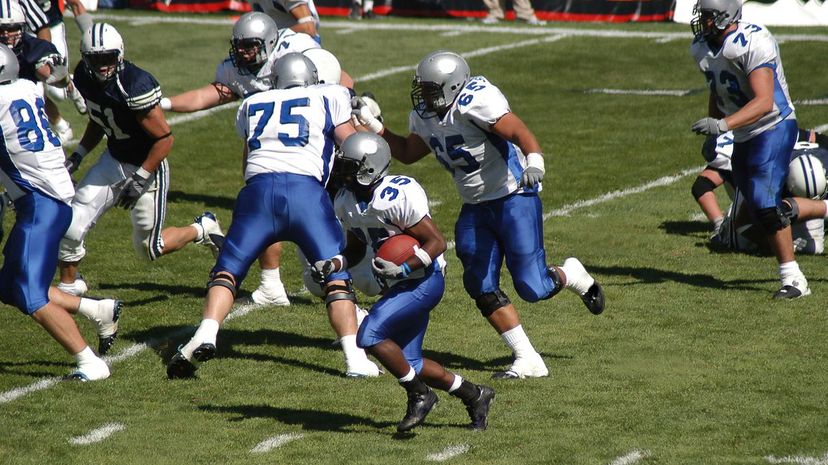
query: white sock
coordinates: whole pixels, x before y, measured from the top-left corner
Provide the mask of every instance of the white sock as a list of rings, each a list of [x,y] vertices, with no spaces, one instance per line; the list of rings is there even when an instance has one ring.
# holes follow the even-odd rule
[[[182,353],[188,360],[192,360],[192,352],[199,346],[204,343],[216,344],[216,339],[220,324],[217,320],[209,319],[204,319],[194,335],[189,342],[180,349]]]
[[[521,325],[516,326],[516,327],[502,333],[501,337],[505,343],[509,346],[515,355],[516,358],[521,358],[531,356],[536,354],[535,350],[528,338]]]
[[[454,380],[447,392],[451,393],[457,390],[461,385],[463,381],[463,379],[460,375],[454,374]]]
[[[398,381],[401,383],[407,382],[413,380],[416,375],[416,373],[413,367],[410,367],[408,374],[401,378],[398,378]]]
[[[85,298],[81,298],[80,303],[78,309],[78,313],[91,320],[95,320],[100,318],[99,311],[99,301],[91,299]]]
[[[716,218],[712,221],[714,228],[714,230],[718,230],[724,221],[724,217],[723,216],[719,216],[721,217]]]
[[[803,275],[797,263],[794,259],[794,261],[783,263],[779,265],[780,274],[783,281],[787,278]]]
[[[357,347],[356,340],[356,334],[352,335],[348,335],[340,337],[340,341],[345,357],[346,363],[358,362],[364,360],[368,360],[364,350]]]
[[[90,363],[95,363],[99,358],[92,350],[88,345],[82,351],[74,355],[79,366]]]
[[[824,216],[826,218],[828,218],[828,200],[822,200],[822,201],[826,206],[826,212]]]
[[[568,265],[566,260],[559,268],[563,271],[566,276],[566,280],[565,287],[573,291],[579,295],[584,295],[594,283],[595,281],[577,261],[574,261]]]
[[[198,243],[203,241],[205,236],[205,232],[204,227],[200,224],[196,222],[195,222],[190,225],[190,226],[194,228],[195,228],[196,232],[197,232],[196,237],[193,242]]]
[[[262,283],[266,283],[269,284],[275,282],[281,283],[280,274],[280,268],[276,268],[272,269],[261,269],[261,279]]]

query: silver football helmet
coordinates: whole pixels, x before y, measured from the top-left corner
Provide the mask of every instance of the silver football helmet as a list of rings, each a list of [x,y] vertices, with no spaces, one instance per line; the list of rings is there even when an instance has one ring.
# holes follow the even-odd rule
[[[417,66],[415,77],[412,83],[411,99],[414,108],[421,117],[426,118],[444,115],[469,79],[470,75],[470,69],[466,61],[458,54],[447,51],[435,51],[426,56]]]
[[[280,57],[274,64],[272,68],[271,81],[274,89],[285,89],[298,86],[304,87],[318,83],[318,73],[316,68],[311,60],[301,53],[293,52]]]
[[[338,156],[338,171],[337,175],[342,182],[345,188],[352,190],[366,190],[381,180],[388,172],[391,160],[391,152],[388,143],[380,136],[372,132],[357,132],[348,137],[342,144]]]
[[[19,64],[15,53],[8,47],[4,44],[0,44],[0,85],[10,84],[18,79],[19,71]]]
[[[730,25],[736,22],[741,18],[742,0],[698,0],[694,7],[693,14],[694,18],[691,21],[691,28],[694,36],[700,36],[704,38],[714,37],[719,35]]]
[[[105,23],[95,23],[85,31],[81,40],[81,55],[89,73],[100,82],[105,82],[115,77],[118,71],[122,70],[124,59],[124,43],[122,37],[112,25]]]
[[[301,52],[314,63],[318,73],[318,80],[320,84],[340,84],[341,74],[341,67],[337,58],[330,52],[321,48],[314,48]]]
[[[273,19],[265,13],[253,11],[242,15],[234,25],[231,40],[230,56],[235,68],[244,73],[256,74],[268,60],[268,58],[275,49],[278,41],[278,28]]]
[[[805,142],[798,142],[795,147],[795,152],[801,154],[789,162],[789,172],[786,181],[786,185],[788,189],[794,196],[813,199],[819,199],[824,197],[828,186],[828,180],[826,180],[826,172],[823,164],[820,159],[816,156],[815,151],[820,148],[818,145]]]
[[[20,53],[22,46],[22,39],[26,29],[26,20],[22,8],[17,1],[4,1],[0,3],[0,43],[4,44],[10,48],[16,53]]]

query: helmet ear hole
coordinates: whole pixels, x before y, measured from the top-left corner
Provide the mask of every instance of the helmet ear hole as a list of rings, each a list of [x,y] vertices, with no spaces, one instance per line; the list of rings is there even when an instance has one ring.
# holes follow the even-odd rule
[[[445,114],[454,102],[457,97],[470,78],[470,69],[465,60],[458,54],[446,51],[438,51],[428,54],[418,65],[412,88],[411,97],[414,108],[422,118],[429,118]]]

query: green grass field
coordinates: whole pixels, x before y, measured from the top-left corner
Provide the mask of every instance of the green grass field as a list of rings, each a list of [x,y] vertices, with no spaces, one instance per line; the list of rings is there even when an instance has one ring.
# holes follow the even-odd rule
[[[502,287],[515,299],[527,332],[550,368],[551,377],[514,382],[490,380],[491,373],[510,364],[511,355],[462,289],[460,263],[450,250],[446,295],[433,314],[425,344],[427,355],[475,382],[491,384],[497,391],[488,432],[472,433],[462,427],[468,421],[462,404],[447,395],[413,436],[397,437],[393,432],[405,409],[405,395],[391,375],[362,381],[342,378],[343,362],[321,303],[302,293],[301,271],[292,246],[285,253],[282,275],[294,303],[289,307],[258,308],[227,321],[219,335],[219,358],[202,366],[195,381],[168,381],[165,362],[200,322],[205,283],[213,261],[207,249],[195,245],[148,265],[132,252],[128,214],[116,209],[106,214],[89,236],[82,270],[93,295],[118,297],[126,302],[118,341],[111,354],[113,375],[108,381],[84,384],[51,381],[73,369],[73,361],[41,328],[9,306],[0,313],[0,464],[191,464],[407,464],[447,459],[454,464],[703,464],[828,463],[828,378],[824,346],[828,273],[824,257],[798,257],[814,295],[795,302],[776,302],[769,297],[778,288],[776,263],[771,258],[710,252],[706,244],[707,229],[689,192],[702,140],[688,129],[706,110],[705,82],[689,55],[690,27],[672,24],[555,24],[545,27],[484,27],[462,21],[392,19],[358,23],[324,20],[322,40],[357,81],[357,91],[373,90],[393,131],[406,132],[412,67],[428,52],[443,47],[467,55],[473,74],[484,74],[504,91],[516,113],[536,132],[548,157],[543,194],[544,212],[569,211],[567,216],[551,214],[545,225],[546,254],[553,264],[577,255],[605,286],[607,311],[595,318],[571,292],[537,304],[519,302],[506,274]],[[172,179],[167,225],[185,225],[206,209],[215,211],[226,227],[241,183],[241,143],[233,130],[234,110],[226,109],[192,121],[169,113],[177,143],[170,157]],[[127,58],[155,74],[167,96],[206,84],[229,47],[229,16],[180,16],[118,11],[102,13],[125,37]],[[825,58],[828,54],[828,28],[772,28],[779,39],[793,99],[826,99]],[[429,193],[436,222],[450,240],[460,204],[451,180],[432,157],[412,166],[392,165],[392,172],[416,176]],[[798,105],[800,126],[817,127],[828,124],[828,105]],[[589,89],[692,91],[683,96],[607,95]],[[103,427],[116,432],[97,443],[77,444],[79,438]],[[80,137],[85,121],[65,101],[61,106]],[[73,65],[77,58],[78,29],[68,20]],[[242,288],[248,294],[259,282],[255,268]],[[90,323],[78,320],[85,337],[96,340]]]

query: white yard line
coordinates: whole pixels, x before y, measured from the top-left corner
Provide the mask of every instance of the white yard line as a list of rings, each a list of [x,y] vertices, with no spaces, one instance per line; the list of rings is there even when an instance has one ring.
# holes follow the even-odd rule
[[[621,89],[599,88],[585,90],[585,93],[596,93],[614,95],[624,95],[647,96],[673,96],[680,97],[689,95],[695,91],[692,89],[677,90],[663,89]]]
[[[255,454],[268,452],[273,449],[280,447],[292,441],[300,439],[304,437],[302,434],[290,433],[288,434],[281,434],[267,438],[251,449],[250,452]]]
[[[686,169],[676,175],[666,176],[635,187],[609,192],[598,197],[586,200],[581,200],[554,210],[550,211],[543,216],[543,220],[545,221],[552,217],[563,216],[568,216],[572,211],[583,208],[592,206],[634,194],[641,193],[656,187],[666,186],[674,183],[689,175],[700,172],[704,166],[697,167]]]
[[[122,423],[112,422],[95,429],[84,435],[70,438],[68,442],[74,445],[86,445],[100,442],[117,432],[125,430],[126,426]]]
[[[820,132],[820,133],[825,131],[828,130],[828,124],[823,124],[825,125],[818,126],[814,128],[813,128],[816,132]]]
[[[622,456],[617,458],[612,461],[609,465],[631,465],[650,455],[649,451],[634,450]]]
[[[828,105],[828,98],[825,98],[821,99],[809,99],[793,101],[795,105],[803,105],[807,106],[816,105]]]
[[[768,463],[775,464],[786,464],[809,465],[828,465],[828,452],[824,456],[820,457],[790,456],[781,457],[769,456],[765,457],[765,459]]]
[[[188,327],[175,332],[162,339],[151,339],[143,343],[138,343],[130,345],[116,355],[107,356],[103,358],[111,365],[124,361],[138,355],[148,348],[158,345],[162,342],[172,339],[176,339],[194,331],[196,327]],[[39,380],[29,385],[0,393],[0,404],[8,403],[26,395],[35,392],[48,389],[52,387],[62,380],[62,377],[53,377]],[[241,304],[235,306],[235,310],[230,313],[225,320],[225,322],[244,316],[262,307],[255,304]]]
[[[449,446],[439,452],[430,454],[425,457],[427,461],[443,462],[463,454],[467,453],[470,449],[470,444],[460,444],[456,445]]]

